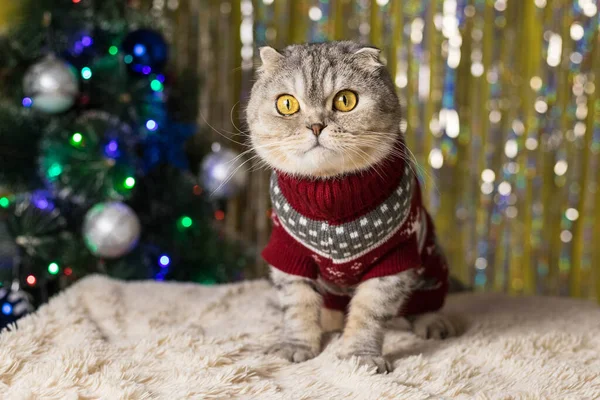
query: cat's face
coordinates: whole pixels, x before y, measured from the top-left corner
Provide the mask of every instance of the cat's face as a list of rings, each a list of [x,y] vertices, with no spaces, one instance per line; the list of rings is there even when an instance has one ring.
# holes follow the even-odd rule
[[[247,110],[247,116],[253,146],[262,159],[278,170],[292,174],[311,177],[329,177],[364,169],[377,163],[391,153],[400,131],[400,106],[391,78],[378,59],[378,50],[349,42],[333,42],[329,43],[288,46],[281,54],[269,47],[261,49],[262,64],[258,79],[253,88]]]

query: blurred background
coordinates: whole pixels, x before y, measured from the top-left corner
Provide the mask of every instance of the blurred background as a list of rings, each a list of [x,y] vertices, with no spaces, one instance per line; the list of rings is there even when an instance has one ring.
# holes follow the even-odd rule
[[[440,238],[450,258],[452,275],[475,290],[528,294],[559,295],[597,299],[600,295],[600,107],[594,79],[600,75],[598,4],[593,0],[186,0],[0,0],[0,200],[0,300],[4,321],[11,321],[81,277],[95,271],[126,279],[186,280],[208,284],[265,276],[266,268],[259,254],[269,235],[268,171],[258,169],[249,154],[243,112],[257,65],[257,48],[265,44],[278,48],[294,43],[349,39],[379,47],[398,87],[405,109],[407,140],[419,163],[428,206],[434,216]]]

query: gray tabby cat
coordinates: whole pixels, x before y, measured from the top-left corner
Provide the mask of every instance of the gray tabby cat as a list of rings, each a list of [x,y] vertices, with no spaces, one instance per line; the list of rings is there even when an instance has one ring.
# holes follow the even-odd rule
[[[267,46],[260,49],[262,64],[247,107],[247,116],[253,147],[260,157],[276,170],[297,176],[319,179],[329,179],[372,167],[392,153],[400,135],[401,110],[392,80],[379,59],[379,50],[345,41],[316,44],[292,45],[279,52]],[[272,276],[284,314],[284,328],[282,341],[268,350],[293,362],[301,362],[315,357],[321,351],[321,336],[324,331],[340,330],[344,322],[342,358],[357,357],[360,364],[375,367],[379,373],[390,371],[391,367],[381,354],[385,325],[405,303],[418,281],[417,272],[413,269],[394,275],[369,279],[351,288],[337,288],[353,295],[346,319],[341,312],[322,309],[321,283],[316,280],[287,273],[272,267]],[[447,318],[437,313],[426,313],[411,320],[414,333],[425,338],[445,338],[456,334],[455,328]],[[352,112],[337,112],[332,106],[336,96],[345,91],[350,91],[358,97],[358,104]],[[315,136],[322,145],[315,147]],[[343,97],[342,102],[357,101]],[[281,112],[282,107],[291,113]]]

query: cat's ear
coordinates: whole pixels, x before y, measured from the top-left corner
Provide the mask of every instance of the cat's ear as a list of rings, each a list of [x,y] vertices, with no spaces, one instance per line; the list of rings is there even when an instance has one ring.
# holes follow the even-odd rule
[[[354,56],[358,58],[361,62],[361,64],[369,69],[374,71],[378,69],[383,66],[382,60],[381,62],[380,57],[381,50],[377,48],[373,47],[368,47],[368,46],[360,49],[354,53]]]
[[[273,68],[277,66],[280,61],[285,57],[276,50],[269,46],[259,47],[259,52],[262,63],[261,68],[260,66],[260,71],[265,71]]]

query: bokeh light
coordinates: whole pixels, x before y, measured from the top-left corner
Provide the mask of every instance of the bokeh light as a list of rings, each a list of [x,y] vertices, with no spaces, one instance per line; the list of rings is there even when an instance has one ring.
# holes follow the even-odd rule
[[[180,220],[181,225],[185,228],[188,228],[192,226],[193,222],[191,218],[187,216],[183,216]]]
[[[161,255],[159,259],[159,264],[163,267],[167,267],[170,263],[171,262],[170,258],[166,255]]]
[[[53,262],[48,265],[48,272],[52,275],[57,275],[60,269],[58,264],[54,262]]]
[[[134,187],[136,183],[136,182],[135,178],[131,177],[127,177],[124,182],[124,184],[125,188],[130,189]]]
[[[92,72],[90,68],[88,67],[83,67],[81,70],[81,75],[84,80],[89,80],[92,76]]]
[[[26,279],[26,283],[31,286],[34,286],[37,282],[37,278],[33,275],[28,275]]]

